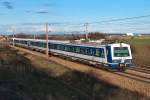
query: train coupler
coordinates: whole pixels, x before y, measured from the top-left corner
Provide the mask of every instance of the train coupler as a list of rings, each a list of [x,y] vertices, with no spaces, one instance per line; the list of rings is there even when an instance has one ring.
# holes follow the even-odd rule
[[[125,63],[119,63],[119,71],[125,71],[126,65],[125,67]]]

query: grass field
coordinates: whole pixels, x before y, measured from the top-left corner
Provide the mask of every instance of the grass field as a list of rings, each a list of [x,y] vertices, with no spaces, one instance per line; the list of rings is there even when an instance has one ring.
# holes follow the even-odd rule
[[[78,72],[65,68],[65,67],[52,62],[46,61],[44,59],[40,58],[34,58],[34,56],[30,56],[35,60],[31,62],[29,59],[28,59],[23,56],[27,54],[20,54],[16,53],[19,51],[10,50],[7,46],[0,46],[0,100],[105,100],[137,100],[139,99],[148,100],[148,97],[146,97],[136,92],[133,92],[128,90],[122,89],[116,86],[111,85],[102,81],[98,81],[98,80],[86,74]]]
[[[150,67],[150,36],[143,36],[139,37],[132,37],[126,41],[129,41],[126,43],[130,43],[131,45],[132,52],[133,56],[133,64],[136,65],[144,67]]]
[[[137,44],[150,45],[150,37],[146,37],[145,36],[141,37],[132,37],[128,40],[126,41],[129,41],[130,44]]]
[[[145,67],[149,67],[150,69],[150,45],[144,44],[132,44],[131,46],[133,58],[133,64],[138,66]]]
[[[136,36],[132,37],[128,36],[113,36],[110,38],[111,37],[107,37],[108,41],[110,40],[111,41],[126,42],[124,43],[135,44],[146,45],[150,45],[150,36]]]

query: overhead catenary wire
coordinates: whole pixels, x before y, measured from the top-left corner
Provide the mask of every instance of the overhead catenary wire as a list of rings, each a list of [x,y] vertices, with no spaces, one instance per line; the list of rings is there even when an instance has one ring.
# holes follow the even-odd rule
[[[142,31],[142,28],[145,29],[144,27],[149,25],[150,23],[149,21],[145,20],[142,22],[140,21],[143,20],[145,18],[150,18],[150,14],[148,15],[144,15],[140,16],[130,17],[121,18],[111,19],[99,21],[95,21],[91,22],[89,20],[88,25],[89,23],[90,27],[94,27],[93,30],[96,26],[95,25],[101,26],[99,27],[102,28],[102,27],[108,29],[106,28],[111,28],[113,26],[120,26],[116,28],[118,28],[121,27],[119,28],[123,27],[127,29],[134,29],[139,30],[139,27]],[[85,23],[83,22],[78,23],[72,22],[46,22],[53,27],[58,29],[59,27],[62,32],[65,28],[65,31],[82,30],[83,30],[85,26]],[[16,24],[4,25],[3,24],[1,28],[5,28],[9,26],[13,26],[16,27],[17,30],[19,26],[19,30],[24,31],[23,29],[25,28],[30,28],[31,26],[31,30],[33,26],[37,28],[38,29],[39,27],[43,27],[45,23],[40,22],[38,23],[26,23]],[[28,29],[29,32],[30,29]]]
[[[131,20],[145,18],[150,17],[150,15],[144,15],[142,16],[131,17],[121,18],[116,19],[106,20],[102,21],[90,22],[90,24],[99,23],[111,22],[122,21]]]

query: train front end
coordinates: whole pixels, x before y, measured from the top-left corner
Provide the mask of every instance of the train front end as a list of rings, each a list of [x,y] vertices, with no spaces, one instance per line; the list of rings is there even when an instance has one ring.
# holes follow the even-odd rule
[[[106,66],[112,69],[118,69],[119,71],[123,71],[128,68],[132,66],[132,58],[131,49],[129,44],[121,43],[116,43],[114,44],[110,44],[107,46],[106,47],[107,58],[107,62]]]

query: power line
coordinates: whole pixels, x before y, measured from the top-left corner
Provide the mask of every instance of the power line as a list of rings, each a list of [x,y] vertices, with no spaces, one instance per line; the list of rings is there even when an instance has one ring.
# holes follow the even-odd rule
[[[129,17],[123,18],[113,19],[100,21],[90,22],[88,22],[88,25],[92,26],[93,25],[102,25],[100,26],[105,25],[103,26],[107,25],[109,28],[109,25],[116,26],[116,25],[119,26],[127,28],[137,27],[138,24],[138,26],[145,25],[149,25],[150,23],[150,22],[146,21],[144,22],[136,21],[136,19],[139,19],[146,18],[150,17],[150,15],[145,15],[141,16]],[[48,24],[53,26],[54,27],[60,27],[58,28],[68,27],[68,29],[74,28],[73,29],[79,28],[78,29],[85,27],[86,23],[77,23],[73,22],[75,23],[71,22],[48,22]],[[26,28],[29,28],[35,26],[41,26],[42,24],[42,27],[45,23],[40,22],[38,23],[29,23],[15,24],[11,25],[13,24],[5,25],[1,25],[1,28],[5,28],[10,26],[21,27],[25,28],[25,26],[31,26]],[[119,23],[116,23],[117,22]]]
[[[145,15],[141,16],[130,17],[122,18],[108,20],[100,21],[91,22],[87,22],[90,24],[94,24],[97,23],[97,24],[101,23],[110,22],[123,21],[129,20],[138,19],[149,17],[150,17],[150,15]],[[48,24],[55,25],[73,25],[71,26],[78,25],[82,25],[86,24],[82,22],[80,23],[66,22],[48,22]],[[15,24],[10,24],[11,26],[14,25],[14,26],[21,25],[25,26],[28,25],[42,25],[46,24],[43,22],[39,22],[41,23],[29,23]]]
[[[99,23],[97,24],[101,23],[110,22],[123,21],[129,20],[138,19],[149,17],[150,17],[150,15],[146,15],[142,16],[130,17],[123,18],[115,19],[108,20],[96,22],[92,22],[89,24]]]

